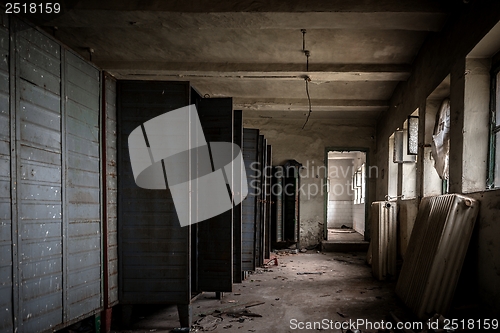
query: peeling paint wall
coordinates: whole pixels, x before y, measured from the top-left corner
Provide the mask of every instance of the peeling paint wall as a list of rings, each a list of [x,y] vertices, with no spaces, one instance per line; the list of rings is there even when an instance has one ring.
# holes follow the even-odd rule
[[[303,164],[306,169],[301,171],[300,217],[300,245],[304,247],[319,244],[323,238],[325,218],[325,199],[323,191],[325,172],[325,148],[329,147],[338,148],[369,148],[368,161],[372,160],[372,154],[375,142],[375,127],[368,124],[362,125],[340,125],[336,120],[314,119],[314,112],[304,130],[301,129],[305,119],[292,119],[254,118],[244,117],[244,128],[257,128],[264,134],[273,148],[273,165],[279,165],[290,159],[294,159]],[[368,182],[368,192],[370,196],[374,192],[374,178]]]

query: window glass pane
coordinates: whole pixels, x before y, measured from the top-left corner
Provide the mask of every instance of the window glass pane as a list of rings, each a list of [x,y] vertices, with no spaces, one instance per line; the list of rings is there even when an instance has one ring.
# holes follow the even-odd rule
[[[409,117],[408,120],[408,152],[406,153],[413,155],[417,155],[418,153],[418,136],[419,118],[417,117]]]
[[[494,170],[495,174],[495,178],[494,181],[495,187],[500,187],[500,134],[496,134],[496,142],[495,161],[495,166]]]

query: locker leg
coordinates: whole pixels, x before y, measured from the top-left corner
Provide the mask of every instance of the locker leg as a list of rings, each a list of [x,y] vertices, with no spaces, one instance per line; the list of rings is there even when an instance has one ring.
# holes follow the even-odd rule
[[[101,327],[100,331],[103,333],[109,333],[111,329],[112,312],[112,308],[107,308],[101,312]]]
[[[191,327],[192,321],[192,308],[191,304],[177,304],[179,319],[181,327]]]
[[[122,306],[121,304],[120,319],[120,326],[124,328],[129,328],[131,325],[131,320],[133,309],[133,305],[129,304],[123,304]]]
[[[218,300],[222,300],[224,296],[224,293],[222,292],[216,292],[216,297]]]

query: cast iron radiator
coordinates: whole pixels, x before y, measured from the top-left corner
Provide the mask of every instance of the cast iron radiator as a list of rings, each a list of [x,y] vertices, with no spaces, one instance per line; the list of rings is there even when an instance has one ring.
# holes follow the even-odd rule
[[[396,293],[407,306],[421,319],[425,319],[436,313],[445,314],[453,297],[478,212],[479,208],[479,201],[457,194],[450,194],[424,198],[420,205],[396,288]]]
[[[373,202],[371,206],[371,243],[372,269],[374,277],[380,280],[390,279],[396,275],[397,238],[397,206],[395,202],[389,202],[381,201],[379,202]]]

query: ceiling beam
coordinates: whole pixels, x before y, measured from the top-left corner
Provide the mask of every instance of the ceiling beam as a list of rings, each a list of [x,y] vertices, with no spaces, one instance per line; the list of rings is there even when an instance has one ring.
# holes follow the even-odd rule
[[[310,64],[307,72],[304,64],[242,64],[220,63],[175,63],[153,62],[111,62],[95,60],[96,65],[114,74],[119,78],[129,78],[150,77],[154,79],[183,79],[187,80],[201,78],[248,79],[264,79],[289,80],[304,79],[307,75],[315,82],[340,81],[406,81],[410,75],[411,67],[407,65],[349,64],[340,65],[324,64]]]
[[[246,111],[308,111],[309,107],[308,99],[292,99],[270,98],[266,99],[238,98],[233,98],[233,108],[236,109]],[[346,100],[324,99],[311,99],[311,109],[314,111],[326,112],[331,111],[371,111],[378,112],[388,110],[388,101],[374,100]]]

